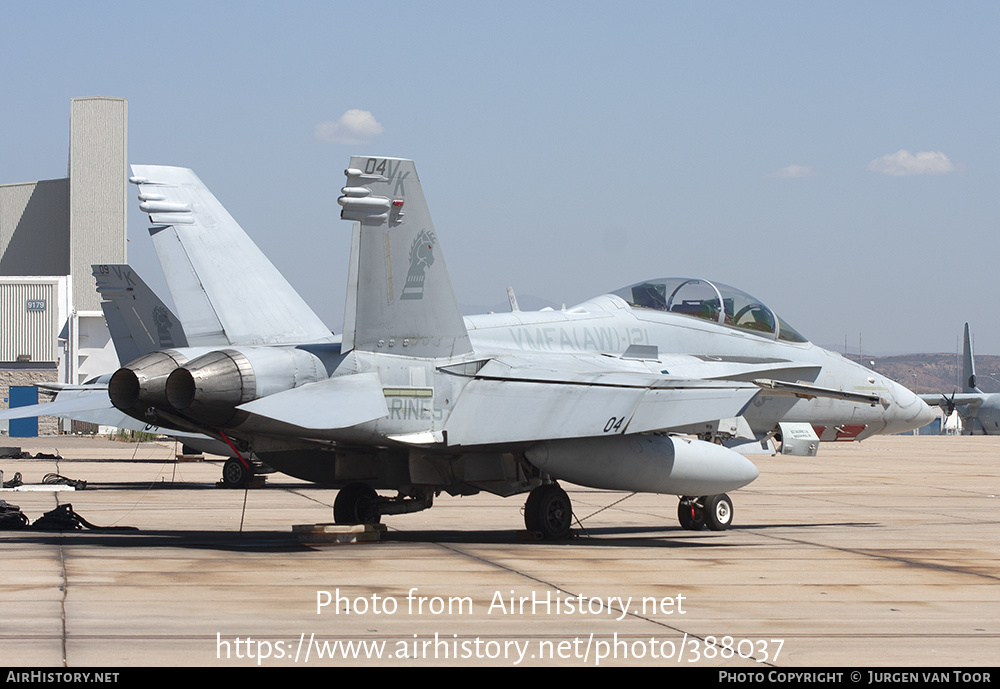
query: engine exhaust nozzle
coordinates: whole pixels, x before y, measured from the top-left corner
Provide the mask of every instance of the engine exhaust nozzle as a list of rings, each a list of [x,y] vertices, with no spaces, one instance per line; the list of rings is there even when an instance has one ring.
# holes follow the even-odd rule
[[[117,371],[111,377],[108,387],[110,400],[115,407],[130,416],[142,421],[146,421],[146,410],[152,407],[167,407],[168,403],[165,393],[167,377],[187,360],[184,356],[173,350],[165,350],[147,354],[131,362]]]
[[[169,406],[187,417],[209,426],[221,426],[231,422],[237,414],[236,406],[256,398],[256,376],[248,358],[236,350],[219,350],[201,356],[174,370],[166,379],[165,394]]]

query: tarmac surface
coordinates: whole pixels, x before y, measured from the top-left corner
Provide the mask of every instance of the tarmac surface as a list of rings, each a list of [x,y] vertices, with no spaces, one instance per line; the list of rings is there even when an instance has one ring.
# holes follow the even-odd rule
[[[128,444],[101,439],[62,436],[36,439],[3,439],[29,452],[60,453],[64,459],[0,460],[5,481],[16,472],[37,490],[0,493],[33,521],[64,503],[93,525],[138,530],[0,531],[0,667],[253,666],[716,666],[756,671],[800,667],[996,666],[1000,660],[1000,437],[893,437],[822,446],[817,457],[756,457],[761,476],[734,494],[735,525],[726,532],[684,532],[676,522],[676,498],[568,487],[579,523],[571,540],[556,543],[525,540],[521,512],[525,496],[440,497],[431,511],[384,518],[388,529],[381,542],[309,545],[299,542],[291,525],[330,523],[335,492],[273,473],[264,487],[245,491],[216,488],[222,461],[176,462],[173,442]],[[88,482],[82,491],[36,489],[49,471]]]

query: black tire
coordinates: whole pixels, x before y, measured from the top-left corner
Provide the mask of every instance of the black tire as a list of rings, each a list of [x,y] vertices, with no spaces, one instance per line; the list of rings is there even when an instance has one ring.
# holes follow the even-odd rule
[[[705,517],[704,510],[700,504],[698,499],[691,497],[683,497],[678,504],[678,519],[682,528],[686,530],[698,531],[705,527]]]
[[[380,522],[381,516],[378,507],[378,496],[375,490],[366,484],[360,483],[351,483],[340,489],[335,500],[333,511],[335,524],[376,524]]]
[[[727,494],[719,494],[718,495],[706,496],[703,500],[704,508],[703,512],[705,525],[711,530],[716,531],[721,531],[725,530],[732,524],[733,514],[733,505],[731,500]]]
[[[557,540],[566,538],[570,532],[572,524],[572,508],[570,499],[567,493],[556,484],[547,484],[538,487],[531,491],[525,504],[524,518],[526,530],[540,532],[546,540]]]
[[[246,487],[250,482],[254,475],[253,466],[246,467],[238,458],[229,458],[224,464],[222,472],[222,481],[224,486],[228,488],[241,489]]]

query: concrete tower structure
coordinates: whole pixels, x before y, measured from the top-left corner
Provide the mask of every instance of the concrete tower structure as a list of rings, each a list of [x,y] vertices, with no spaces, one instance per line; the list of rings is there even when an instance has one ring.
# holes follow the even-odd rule
[[[127,116],[127,102],[124,98],[91,97],[71,99],[68,178],[0,185],[0,401],[3,408],[11,402],[25,404],[38,382],[77,383],[115,369],[118,363],[95,288],[91,264],[126,262]]]

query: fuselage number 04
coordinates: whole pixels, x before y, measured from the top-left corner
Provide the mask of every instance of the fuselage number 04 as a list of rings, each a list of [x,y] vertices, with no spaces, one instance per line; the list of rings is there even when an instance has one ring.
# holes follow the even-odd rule
[[[620,431],[625,420],[625,417],[611,417],[607,423],[604,428],[604,433],[616,432]]]

